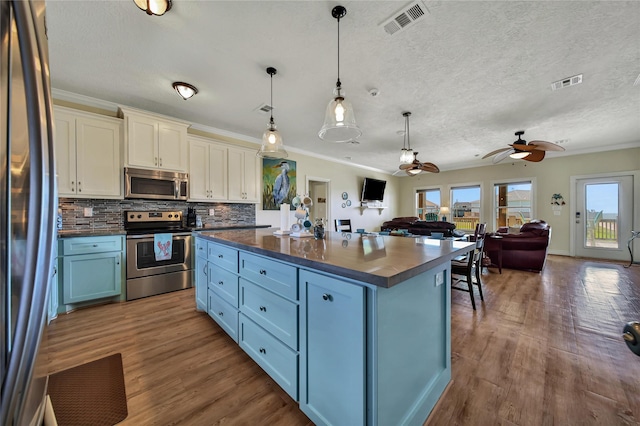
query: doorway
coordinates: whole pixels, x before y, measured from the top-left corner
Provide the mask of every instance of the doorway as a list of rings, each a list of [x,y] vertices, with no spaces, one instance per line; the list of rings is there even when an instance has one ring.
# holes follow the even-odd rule
[[[331,200],[330,193],[330,179],[318,177],[313,177],[307,176],[306,181],[307,193],[314,203],[309,209],[309,216],[313,224],[316,218],[324,218],[325,228],[332,226],[330,216],[331,208],[330,204]]]
[[[633,224],[633,175],[621,175],[619,176],[606,176],[575,179],[574,234],[573,242],[576,256],[625,261],[629,259],[629,254],[627,248],[627,240],[631,232]]]

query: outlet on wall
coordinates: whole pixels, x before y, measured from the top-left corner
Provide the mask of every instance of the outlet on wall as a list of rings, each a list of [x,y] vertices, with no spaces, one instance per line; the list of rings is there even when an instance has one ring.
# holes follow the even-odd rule
[[[209,216],[215,216],[215,210],[214,208],[210,208],[209,211]]]
[[[93,208],[91,207],[85,207],[83,212],[83,216],[86,217],[92,217],[93,215]]]

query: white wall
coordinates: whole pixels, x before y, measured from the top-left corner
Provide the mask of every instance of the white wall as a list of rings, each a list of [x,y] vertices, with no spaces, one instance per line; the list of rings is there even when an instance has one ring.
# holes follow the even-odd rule
[[[574,225],[574,220],[570,215],[572,203],[576,200],[570,200],[570,184],[571,176],[580,176],[616,172],[640,172],[640,148],[544,159],[540,164],[518,160],[510,162],[506,160],[501,164],[430,174],[422,174],[412,178],[400,178],[404,181],[400,187],[400,201],[399,216],[415,216],[415,191],[422,188],[441,187],[442,205],[450,206],[449,193],[450,187],[462,184],[480,184],[482,192],[481,220],[487,222],[489,230],[493,230],[492,220],[493,210],[492,188],[495,181],[534,178],[536,187],[533,197],[534,206],[533,217],[547,221],[552,226],[552,240],[550,246],[550,253],[569,255],[570,251],[570,227]],[[640,228],[640,182],[637,176],[634,182],[634,229]],[[555,216],[551,208],[551,196],[556,193],[562,194],[567,204],[559,216]],[[636,245],[636,254],[640,249],[640,245]]]

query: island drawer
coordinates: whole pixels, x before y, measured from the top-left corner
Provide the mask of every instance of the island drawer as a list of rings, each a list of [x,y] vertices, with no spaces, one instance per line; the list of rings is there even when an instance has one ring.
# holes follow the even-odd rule
[[[208,260],[216,265],[238,274],[238,251],[233,248],[210,242],[208,244]]]
[[[62,256],[97,253],[123,250],[123,236],[101,236],[99,237],[85,237],[69,238],[61,239],[62,243],[59,248],[59,255]]]
[[[244,279],[240,277],[240,311],[246,315],[287,345],[295,350],[298,348],[298,305]]]
[[[257,363],[295,400],[298,401],[298,354],[276,339],[241,313],[239,321],[240,327],[239,343],[243,350]]]
[[[201,238],[195,238],[195,243],[196,255],[202,257],[207,258],[208,254],[208,242],[205,240]]]
[[[218,297],[216,293],[209,289],[208,294],[208,313],[233,339],[238,344],[238,311],[219,297]]]
[[[297,271],[296,267],[255,255],[242,252],[240,254],[240,276],[247,279],[264,287],[273,292],[281,295],[292,300],[298,300]]]
[[[238,281],[239,277],[235,274],[216,265],[211,265],[209,271],[208,288],[218,294],[223,299],[236,308],[238,308],[238,290],[239,286]]]

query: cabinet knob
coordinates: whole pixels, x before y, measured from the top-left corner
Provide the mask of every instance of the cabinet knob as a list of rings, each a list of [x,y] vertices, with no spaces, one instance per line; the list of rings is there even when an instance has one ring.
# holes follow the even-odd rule
[[[219,281],[218,284],[220,285],[224,285],[224,282],[223,281]]]
[[[224,313],[222,311],[217,314],[222,317]]]
[[[154,165],[158,166],[156,165],[158,165],[157,157],[154,157]]]
[[[93,244],[93,247],[98,247],[98,244]]]
[[[323,300],[328,301],[332,301],[333,299],[333,298],[330,294],[326,294],[326,293],[322,295]]]
[[[224,255],[220,254],[219,253],[218,258],[222,259],[224,257],[222,256]]]
[[[259,347],[259,352],[263,354],[266,354],[266,349],[261,347],[260,349]]]
[[[260,311],[265,312],[267,311],[267,308],[265,306],[261,306],[259,307]]]
[[[159,163],[160,166],[162,166],[162,158],[160,158]]]
[[[263,269],[262,269],[258,272],[262,275],[266,275],[267,273],[267,271]]]
[[[204,275],[207,276],[208,276],[208,270],[207,265],[204,265],[203,270]]]

